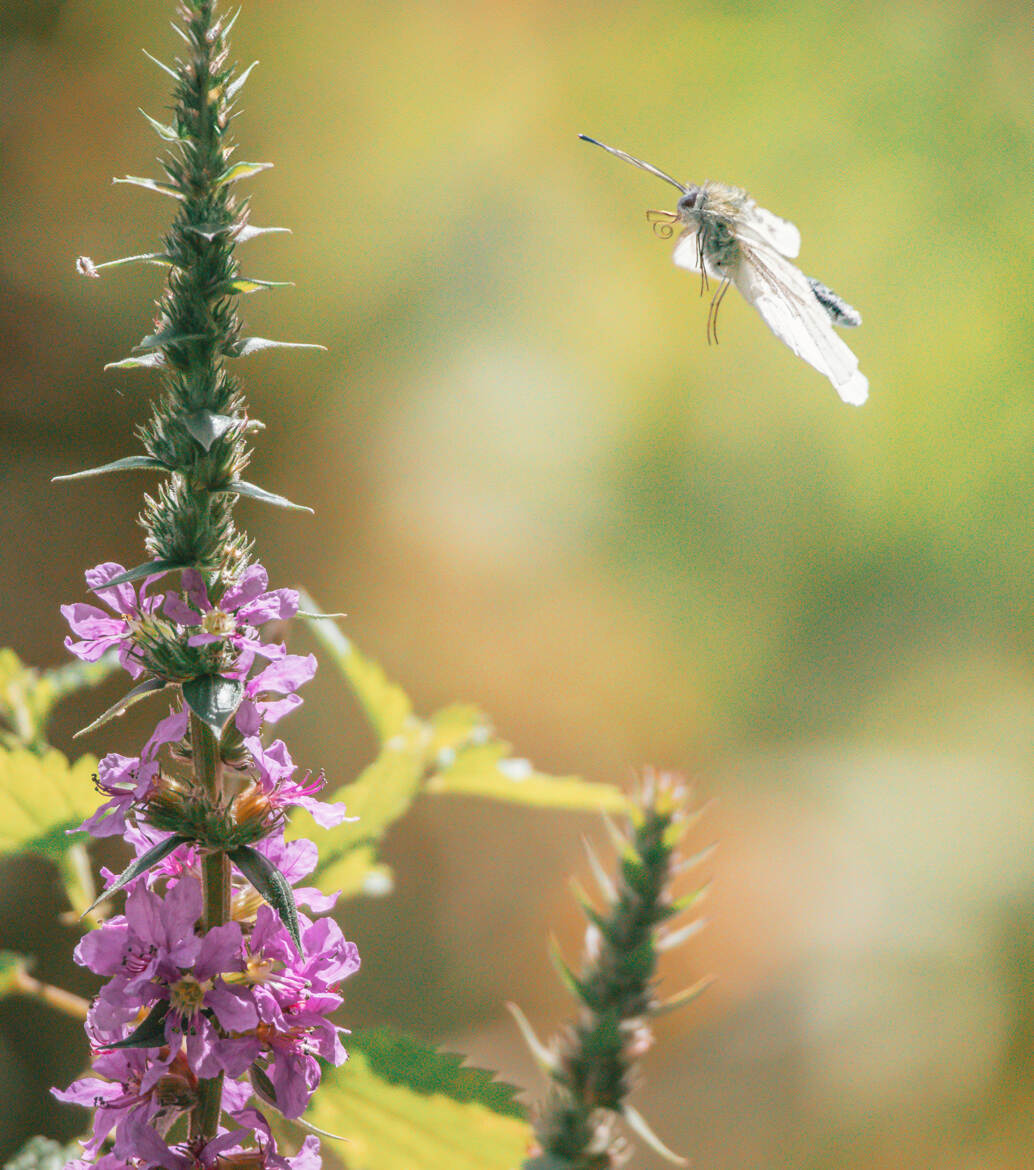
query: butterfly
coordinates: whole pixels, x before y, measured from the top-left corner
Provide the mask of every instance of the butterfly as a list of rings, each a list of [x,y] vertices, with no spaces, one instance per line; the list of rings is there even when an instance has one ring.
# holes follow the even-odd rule
[[[730,284],[735,284],[745,299],[753,305],[772,332],[802,359],[827,377],[843,401],[860,406],[868,397],[868,379],[859,371],[857,358],[832,327],[861,325],[861,314],[820,281],[804,275],[791,261],[800,250],[800,233],[794,225],[759,206],[743,189],[706,180],[701,186],[683,184],[661,170],[622,151],[584,135],[579,137],[675,186],[682,193],[673,212],[650,210],[646,216],[660,236],[670,239],[678,225],[681,229],[672,257],[676,265],[701,274],[701,291],[709,287],[709,278],[718,281],[708,311],[707,336],[717,342],[717,313]]]

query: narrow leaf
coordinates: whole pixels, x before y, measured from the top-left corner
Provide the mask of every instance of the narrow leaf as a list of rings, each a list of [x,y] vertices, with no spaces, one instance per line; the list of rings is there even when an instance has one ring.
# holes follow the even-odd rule
[[[143,338],[139,344],[134,347],[134,352],[140,352],[159,349],[167,346],[180,344],[191,341],[204,340],[207,335],[198,333],[190,334],[163,333],[148,335]]]
[[[145,56],[177,82],[180,80],[179,76],[173,69],[162,62],[151,54],[145,49],[142,50]]]
[[[129,357],[116,362],[108,363],[102,368],[106,371],[110,370],[133,369],[143,368],[152,369],[162,367],[165,363],[163,354],[158,350],[138,357]]]
[[[150,116],[143,109],[138,107],[139,111],[151,126],[162,139],[168,142],[176,142],[181,141],[181,137],[175,128],[160,122]]]
[[[688,1160],[670,1150],[653,1131],[639,1112],[632,1106],[626,1103],[623,1108],[622,1113],[623,1118],[636,1135],[640,1137],[649,1147],[663,1159],[674,1165],[681,1166],[688,1166]]]
[[[313,514],[313,509],[309,507],[295,504],[284,497],[268,491],[245,481],[236,480],[229,483],[223,487],[213,490],[213,494],[233,492],[241,496],[249,497],[265,503],[292,510],[304,511]]]
[[[560,1066],[557,1055],[541,1042],[521,1008],[515,1002],[507,1002],[505,1006],[513,1018],[529,1051],[541,1069],[550,1073]]]
[[[169,1009],[169,1002],[162,1000],[157,1003],[148,1015],[132,1033],[121,1041],[104,1046],[105,1049],[152,1048],[161,1047],[168,1043],[165,1033],[164,1025]]]
[[[676,1010],[690,1003],[711,986],[715,981],[713,975],[704,978],[653,1006],[650,1012],[651,1016],[660,1016]]]
[[[264,235],[282,233],[287,234],[291,234],[291,229],[282,227],[259,227],[247,225],[236,234],[236,238],[237,242],[242,243],[254,238]]]
[[[184,425],[190,434],[207,452],[215,441],[236,425],[243,426],[245,420],[226,415],[217,414],[205,409],[181,416]]]
[[[132,863],[123,871],[112,885],[100,894],[80,916],[80,919],[127,885],[127,884],[159,863],[181,845],[189,843],[191,839],[177,834],[160,842]]]
[[[235,714],[244,696],[244,681],[228,679],[220,675],[203,675],[182,684],[183,696],[191,710],[219,736],[222,732],[230,718]]]
[[[246,294],[269,289],[284,287],[294,287],[294,281],[273,281],[250,278],[238,278],[231,282],[229,287],[236,292]]]
[[[136,186],[180,200],[184,198],[183,193],[173,184],[148,178],[136,176],[125,176],[112,179],[114,184],[127,184]]]
[[[172,263],[171,257],[164,253],[156,252],[157,253],[140,254],[119,258],[96,264],[88,257],[83,256],[77,258],[77,269],[86,275],[97,277],[101,269],[119,266],[135,262],[148,263],[168,268]]]
[[[253,337],[252,338],[240,339],[225,351],[228,357],[244,357],[267,350],[279,348],[290,349],[313,349],[326,351],[327,347],[319,344],[309,343],[296,343]]]
[[[264,855],[249,846],[242,846],[227,853],[230,860],[251,883],[257,891],[277,913],[291,937],[299,954],[304,954],[300,937],[299,923],[293,890],[283,873]]]
[[[241,90],[254,68],[260,63],[257,60],[253,62],[226,87],[225,96],[227,102],[232,102],[236,95]]]
[[[53,477],[51,482],[59,482],[70,481],[88,478],[112,472],[134,469],[144,469],[167,470],[162,462],[154,457],[143,455],[136,455],[123,458],[107,464],[77,472]]]
[[[242,180],[273,167],[274,163],[264,162],[260,163],[240,162],[228,168],[216,181],[216,186],[222,186]]]
[[[123,715],[129,708],[148,696],[165,688],[168,684],[163,679],[151,678],[137,685],[96,719],[75,733],[72,738],[78,738],[95,730],[115,718]]]
[[[151,576],[192,567],[190,563],[170,560],[155,560],[135,567],[105,582],[102,587],[107,588],[142,579]]]

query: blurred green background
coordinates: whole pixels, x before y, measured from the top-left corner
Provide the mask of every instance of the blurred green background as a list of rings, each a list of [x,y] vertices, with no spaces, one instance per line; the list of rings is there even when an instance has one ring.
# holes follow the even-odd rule
[[[542,770],[623,782],[644,761],[684,771],[715,805],[699,841],[718,840],[708,931],[668,965],[667,987],[713,972],[719,982],[698,1005],[664,1021],[638,1103],[667,1142],[707,1169],[1009,1170],[1030,1165],[1034,1095],[1034,719],[1032,546],[1031,47],[1028,6],[1002,3],[457,3],[388,5],[245,0],[233,41],[240,61],[262,60],[242,99],[239,158],[277,164],[250,184],[256,222],[294,230],[246,245],[245,274],[298,284],[244,302],[249,333],[328,344],[329,354],[263,354],[242,367],[255,416],[265,420],[251,478],[317,510],[316,518],[239,506],[276,583],[305,585],[427,710],[457,697],[478,703]],[[51,485],[50,476],[132,453],[131,426],[146,417],[152,375],[100,373],[149,331],[155,269],[77,278],[72,261],[152,250],[171,210],[168,201],[108,182],[113,174],[156,174],[157,141],[135,107],[161,118],[168,79],[139,52],[176,53],[165,0],[0,2],[0,523],[1,641],[40,666],[63,660],[58,604],[82,597],[82,568],[107,559],[140,562],[139,477]],[[569,1009],[546,960],[548,931],[575,953],[580,926],[565,882],[596,822],[442,799],[423,803],[389,842],[399,888],[381,903],[345,906],[340,918],[365,957],[348,1005],[356,1024],[390,1022],[436,1039],[543,1091],[500,1006],[514,998],[547,1034]],[[848,337],[872,386],[867,406],[848,408],[731,293],[717,348],[705,344],[706,303],[643,219],[645,208],[671,206],[671,189],[576,140],[583,130],[686,179],[731,181],[803,230],[802,266],[860,308],[866,324]],[[39,1128],[69,1136],[84,1118],[46,1104],[45,1085],[77,1074],[86,1049],[76,1024],[41,1043],[47,1013],[10,1000],[0,1007],[0,1148]],[[87,989],[67,957],[76,932],[54,934],[48,870],[7,867],[0,889],[0,946],[43,952],[40,976]],[[296,760],[346,778],[368,760],[373,742],[327,669],[288,730]],[[129,716],[86,747],[129,752],[146,724]],[[75,755],[70,734],[109,694],[60,715],[55,743]]]

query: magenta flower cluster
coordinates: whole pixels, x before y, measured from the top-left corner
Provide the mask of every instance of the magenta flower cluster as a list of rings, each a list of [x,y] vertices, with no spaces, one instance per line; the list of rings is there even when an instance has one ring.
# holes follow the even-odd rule
[[[86,603],[62,607],[74,635],[65,641],[72,654],[91,662],[112,649],[133,678],[141,676],[140,632],[146,622],[161,619],[163,636],[188,647],[216,647],[224,678],[242,685],[239,704],[232,718],[236,752],[228,766],[227,823],[253,826],[247,847],[290,886],[293,921],[264,901],[247,874],[232,870],[229,921],[204,931],[201,862],[207,844],[155,826],[155,811],[190,789],[187,704],[162,717],[137,758],[110,753],[98,765],[97,787],[107,799],[81,827],[97,837],[122,835],[140,859],[157,858],[131,880],[104,871],[109,888],[120,883],[128,888],[124,911],[82,937],[75,960],[107,980],[91,1007],[86,1026],[94,1056],[91,1073],[55,1096],[94,1110],[93,1130],[75,1167],[179,1170],[233,1164],[315,1170],[320,1166],[319,1142],[310,1135],[294,1157],[278,1153],[266,1112],[300,1118],[321,1078],[321,1061],[337,1066],[346,1059],[340,1029],[329,1018],[341,1004],[340,984],[360,967],[357,949],[325,913],[337,900],[302,884],[317,864],[313,842],[284,839],[284,809],[303,806],[326,828],[344,820],[345,807],[316,799],[324,779],[299,778],[284,741],[264,742],[264,731],[301,702],[296,690],[314,674],[315,659],[288,654],[282,643],[262,640],[258,627],[296,614],[298,597],[291,589],[269,591],[266,571],[255,563],[213,604],[200,573],[186,569],[178,592],[155,593],[155,576],[138,591],[130,584],[107,584],[125,573],[121,565],[107,563],[87,572],[87,583],[112,613]],[[221,1119],[216,1137],[167,1142],[173,1124],[197,1105],[199,1081],[221,1078]]]

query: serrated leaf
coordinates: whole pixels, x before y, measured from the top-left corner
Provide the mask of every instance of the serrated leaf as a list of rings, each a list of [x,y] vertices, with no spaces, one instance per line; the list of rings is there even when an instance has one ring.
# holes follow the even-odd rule
[[[99,802],[92,781],[97,768],[97,758],[86,754],[71,765],[63,754],[52,748],[41,754],[24,749],[10,750],[0,747],[0,853],[31,853],[59,862],[76,845],[68,833],[94,812]]]
[[[184,425],[193,438],[208,452],[213,443],[233,427],[244,425],[244,420],[202,409],[193,413],[180,416]]]
[[[184,198],[183,193],[173,184],[148,178],[136,176],[115,177],[112,181],[116,184],[129,184],[180,200]]]
[[[90,723],[75,733],[73,738],[78,738],[95,730],[117,717],[121,717],[131,707],[148,696],[164,689],[169,685],[163,680],[155,678],[150,678],[132,688],[129,692]]]
[[[203,675],[183,683],[182,688],[184,699],[192,711],[219,736],[230,719],[236,712],[244,696],[244,683],[240,680],[228,679],[219,675]]]
[[[232,165],[217,179],[215,184],[217,187],[236,182],[272,168],[275,164],[268,162],[253,163],[243,161]]]
[[[122,470],[141,469],[168,470],[160,460],[153,457],[144,455],[136,455],[122,458],[107,464],[77,472],[53,477],[51,482],[62,482],[83,479]]]
[[[143,579],[149,576],[161,574],[166,572],[180,570],[192,567],[189,563],[170,560],[155,560],[132,568],[104,583],[104,587],[107,588]]]
[[[286,509],[302,511],[313,514],[313,509],[307,506],[295,504],[284,497],[268,491],[246,481],[235,480],[218,489],[214,489],[212,494],[227,493],[233,493]]]
[[[100,894],[79,917],[83,917],[103,902],[125,887],[129,883],[162,861],[181,845],[190,843],[191,838],[174,835],[157,844],[130,864],[119,876],[114,883]]]
[[[306,1116],[321,1127],[348,1135],[349,1145],[341,1152],[351,1170],[508,1170],[521,1165],[531,1136],[527,1125],[509,1112],[501,1112],[510,1093],[478,1072],[459,1068],[456,1057],[439,1055],[410,1040],[395,1045],[396,1057],[388,1057],[389,1045],[385,1040],[372,1057],[363,1050],[363,1037],[353,1036],[349,1042],[350,1058],[341,1068],[328,1070]],[[407,1078],[406,1059],[412,1062],[412,1078]]]
[[[164,357],[160,350],[135,357],[128,357],[115,362],[105,364],[103,370],[141,369],[150,369],[159,368],[164,365]]]
[[[262,351],[273,349],[312,349],[325,351],[327,347],[320,344],[310,343],[296,343],[255,337],[238,340],[224,352],[231,357],[246,357]]]
[[[171,142],[177,142],[182,140],[180,135],[175,128],[160,122],[150,116],[143,109],[138,107],[139,111],[149,124],[164,141]]]
[[[168,1042],[165,1034],[164,1023],[170,1007],[169,1002],[164,1000],[157,1003],[142,1022],[123,1040],[110,1044],[104,1045],[104,1049],[154,1048],[164,1046]]]
[[[294,281],[273,281],[242,277],[231,281],[229,287],[238,293],[247,294],[270,289],[284,287],[294,287]]]
[[[381,742],[402,731],[412,713],[412,704],[403,689],[389,679],[379,664],[363,655],[332,620],[325,618],[306,618],[306,624],[350,685]],[[299,590],[299,601],[303,609],[317,611],[320,607],[307,593]]]
[[[41,671],[24,665],[11,649],[0,649],[0,720],[10,728],[9,732],[0,731],[0,743],[11,749],[27,747],[39,754],[47,750],[46,731],[50,714],[57,702],[66,695],[101,683],[117,669],[117,658],[110,652],[93,664],[74,660],[60,667]]]
[[[631,807],[628,797],[615,786],[588,782],[576,776],[553,777],[536,771],[527,761],[509,757],[509,744],[498,741],[467,746],[457,753],[454,760],[429,779],[427,787],[430,793],[476,796],[536,807],[575,811],[625,813]]]
[[[248,880],[268,904],[275,910],[291,937],[299,954],[303,954],[297,910],[292,887],[283,874],[267,857],[249,846],[242,846],[226,853],[230,860]]]
[[[82,1150],[78,1141],[65,1146],[40,1134],[27,1140],[4,1165],[3,1170],[63,1170],[63,1167],[81,1156]]]

